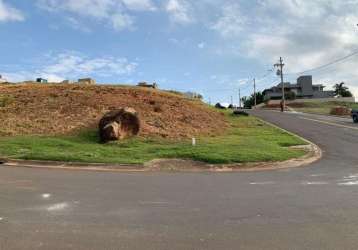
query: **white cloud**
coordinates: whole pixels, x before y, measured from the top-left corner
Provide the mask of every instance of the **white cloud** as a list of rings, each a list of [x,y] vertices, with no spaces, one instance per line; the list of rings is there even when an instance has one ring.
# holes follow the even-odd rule
[[[77,18],[71,17],[67,17],[66,20],[69,26],[76,30],[79,30],[86,33],[90,33],[92,30],[84,24],[79,20]],[[50,28],[58,29],[58,26],[54,25],[53,25],[49,27],[52,27]]]
[[[37,0],[38,6],[49,11],[66,11],[78,14],[82,16],[89,16],[97,18],[109,18],[112,8],[116,7],[113,0]]]
[[[194,18],[192,15],[192,6],[185,0],[169,0],[166,4],[165,9],[167,12],[171,21],[174,23],[183,24],[188,24],[194,22]]]
[[[133,29],[134,23],[134,17],[126,12],[131,11],[153,11],[157,9],[151,0],[37,0],[38,6],[43,9],[49,11],[54,12],[59,11],[63,12],[67,12],[70,14],[74,14],[80,17],[85,17],[90,18],[110,24],[114,29],[119,31],[127,29]]]
[[[34,80],[34,78],[41,77],[48,79],[50,81],[58,82],[67,79],[74,79],[84,77],[101,77],[130,75],[134,73],[137,67],[137,63],[130,62],[125,58],[104,57],[98,58],[90,58],[74,52],[68,52],[55,55],[48,54],[42,61],[41,65],[46,65],[33,69],[35,70],[22,70],[14,72],[5,72],[4,75],[9,81],[15,81]]]
[[[10,6],[11,5],[5,4],[6,3],[2,0],[0,0],[0,22],[13,21],[22,21],[25,19],[23,14],[22,13],[22,12],[15,8]]]
[[[204,42],[202,42],[198,44],[198,48],[200,49],[204,49],[206,45]]]
[[[19,82],[31,79],[32,80],[34,80],[34,76],[33,76],[32,72],[28,71],[15,71],[13,72],[3,72],[2,74],[5,79],[10,82]]]
[[[111,22],[114,29],[118,31],[124,30],[127,29],[133,29],[134,25],[134,18],[126,14],[117,13],[119,14],[114,14],[111,18]]]
[[[190,42],[191,41],[187,38],[181,39],[172,38],[170,38],[169,37],[168,42],[176,46],[181,47],[186,47]]]
[[[224,6],[221,15],[212,27],[222,37],[224,46],[220,50],[226,50],[227,54],[252,57],[264,64],[274,64],[281,55],[286,62],[285,73],[295,73],[319,66],[351,53],[358,49],[358,33],[357,24],[358,0],[343,1],[323,0],[310,1],[306,0],[262,0],[251,6],[229,3]],[[345,80],[352,88],[358,87],[358,73],[356,73],[356,66],[348,61],[344,63],[335,65],[318,72],[312,72],[315,81],[324,81],[329,78],[328,86],[337,82]],[[298,76],[291,75],[292,80]]]
[[[127,8],[131,10],[140,11],[154,11],[157,9],[153,2],[150,0],[122,0],[122,1]]]
[[[227,37],[240,35],[243,29],[243,27],[246,23],[247,21],[246,17],[241,14],[241,8],[239,4],[235,3],[236,4],[230,4],[224,5],[221,16],[211,28],[215,30],[221,34],[222,36]]]

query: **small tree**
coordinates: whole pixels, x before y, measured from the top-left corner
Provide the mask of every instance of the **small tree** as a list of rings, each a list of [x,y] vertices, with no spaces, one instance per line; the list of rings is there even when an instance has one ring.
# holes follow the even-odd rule
[[[252,108],[255,104],[255,97],[253,93],[250,97],[246,97],[242,98],[243,103],[245,108]],[[264,102],[264,96],[262,92],[257,92],[256,95],[256,105],[258,105]]]
[[[345,84],[346,83],[342,82],[338,84],[336,84],[334,85],[334,89],[335,95],[338,95],[342,97],[351,97],[353,96],[351,92],[350,92],[348,87],[344,86]]]

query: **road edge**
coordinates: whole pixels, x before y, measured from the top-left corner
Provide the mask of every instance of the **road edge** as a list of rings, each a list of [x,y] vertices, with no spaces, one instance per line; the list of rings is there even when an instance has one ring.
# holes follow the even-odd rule
[[[167,171],[172,172],[215,172],[219,173],[232,172],[245,172],[264,171],[303,167],[321,159],[322,153],[319,147],[313,144],[309,144],[306,148],[308,152],[302,157],[280,162],[266,162],[248,163],[226,164],[207,164],[205,163],[182,159],[157,159],[144,164],[133,165],[93,164],[84,164],[56,162],[29,161],[21,160],[3,160],[2,166],[9,167],[15,167],[57,170],[91,171],[104,172],[163,172]],[[185,165],[185,169],[181,167]]]

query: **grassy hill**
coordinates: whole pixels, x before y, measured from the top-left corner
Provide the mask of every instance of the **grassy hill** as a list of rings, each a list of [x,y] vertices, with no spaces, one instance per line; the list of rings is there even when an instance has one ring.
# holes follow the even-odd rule
[[[99,86],[40,84],[22,84],[20,85],[0,85],[0,156],[16,159],[106,163],[144,163],[154,159],[167,158],[176,158],[191,159],[211,163],[231,163],[246,162],[279,161],[301,156],[306,153],[302,150],[289,147],[306,143],[301,139],[266,124],[254,117],[242,117],[234,116],[228,111],[222,111],[212,108],[198,100],[187,99],[181,94],[149,89],[125,86]],[[109,110],[121,107],[134,107],[139,113],[142,128],[140,136],[122,141],[100,144],[97,129],[97,124],[102,115]],[[191,137],[196,137],[198,145],[192,146]]]
[[[194,136],[215,135],[222,133],[228,128],[228,124],[223,115],[211,109],[200,101],[188,99],[181,95],[158,90],[125,86],[110,86],[96,85],[92,86],[68,84],[10,84],[0,86],[0,114],[1,118],[0,129],[0,135],[4,136],[25,135],[66,135],[75,133],[82,130],[97,128],[98,121],[108,110],[124,107],[134,107],[138,112],[142,122],[140,135],[144,137],[155,136],[173,138],[185,138]]]

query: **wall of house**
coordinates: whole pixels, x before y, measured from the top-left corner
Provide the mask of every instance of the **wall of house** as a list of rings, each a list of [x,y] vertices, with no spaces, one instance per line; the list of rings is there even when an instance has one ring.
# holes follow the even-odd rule
[[[313,94],[313,98],[334,98],[335,95],[334,91],[314,91]]]
[[[297,79],[297,84],[301,87],[301,91],[300,95],[305,96],[309,96],[313,95],[312,76],[302,76]]]
[[[273,92],[267,92],[265,96],[264,97],[265,100],[273,99],[282,98],[282,95],[280,91],[279,93]]]

